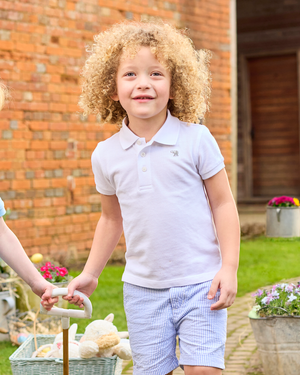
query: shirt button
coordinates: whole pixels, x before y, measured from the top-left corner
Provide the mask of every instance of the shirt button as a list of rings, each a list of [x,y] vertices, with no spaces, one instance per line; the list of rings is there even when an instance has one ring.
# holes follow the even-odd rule
[[[137,142],[138,145],[141,145],[142,143],[139,139]]]
[[[144,153],[143,151],[141,154],[142,157],[145,157],[146,155],[145,151]]]
[[[143,166],[142,171],[145,172],[147,171],[147,167],[145,166]]]

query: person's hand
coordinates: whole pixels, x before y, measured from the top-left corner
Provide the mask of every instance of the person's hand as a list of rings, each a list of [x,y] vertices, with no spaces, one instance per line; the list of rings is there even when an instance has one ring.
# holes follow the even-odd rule
[[[58,302],[58,297],[54,297],[54,298],[51,297],[53,289],[57,287],[50,283],[43,279],[44,280],[37,280],[39,281],[31,286],[33,292],[38,295],[41,299],[41,303],[45,309],[49,311],[53,306],[54,304]]]
[[[83,271],[79,276],[72,280],[70,284],[68,286],[68,295],[63,297],[63,299],[67,300],[72,304],[76,305],[82,308],[83,306],[83,298],[77,295],[73,295],[75,290],[79,291],[86,295],[88,297],[91,295],[96,288],[98,284],[98,279],[94,276],[90,274]]]
[[[237,277],[236,270],[231,269],[233,268],[223,266],[213,279],[207,298],[211,300],[214,298],[219,288],[220,290],[220,296],[219,301],[211,305],[211,310],[220,310],[231,306],[234,302],[237,291]]]

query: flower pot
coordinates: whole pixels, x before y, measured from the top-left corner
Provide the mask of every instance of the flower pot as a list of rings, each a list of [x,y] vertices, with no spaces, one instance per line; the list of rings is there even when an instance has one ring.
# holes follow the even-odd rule
[[[300,209],[298,206],[292,207],[280,207],[268,206],[266,216],[266,233],[267,237],[300,237]]]
[[[34,293],[32,291],[28,284],[24,283],[25,282],[20,282],[17,286],[17,293],[19,297],[18,299],[17,297],[17,307],[20,312],[23,312],[31,310],[37,311],[39,308],[41,299]],[[53,283],[56,287],[61,288],[66,288],[72,279],[72,277],[70,277],[67,281],[59,283]],[[55,305],[58,307],[65,308],[65,310],[68,306],[68,301],[61,299],[59,299],[58,303]]]
[[[251,324],[257,344],[259,353],[263,364],[264,375],[300,375],[300,317],[291,317],[281,316],[268,318],[250,319]]]

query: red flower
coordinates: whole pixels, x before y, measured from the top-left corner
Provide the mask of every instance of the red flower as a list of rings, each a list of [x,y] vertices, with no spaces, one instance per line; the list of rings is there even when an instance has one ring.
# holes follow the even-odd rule
[[[40,269],[41,272],[48,271],[48,267],[46,266],[42,266]]]
[[[60,276],[64,277],[67,273],[67,270],[63,268],[62,268],[59,270]]]

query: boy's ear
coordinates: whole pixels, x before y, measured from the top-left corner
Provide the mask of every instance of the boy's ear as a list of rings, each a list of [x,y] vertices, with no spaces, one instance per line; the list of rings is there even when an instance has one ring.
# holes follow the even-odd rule
[[[113,94],[112,96],[111,94],[111,99],[115,101],[119,101],[119,99],[118,94]]]

